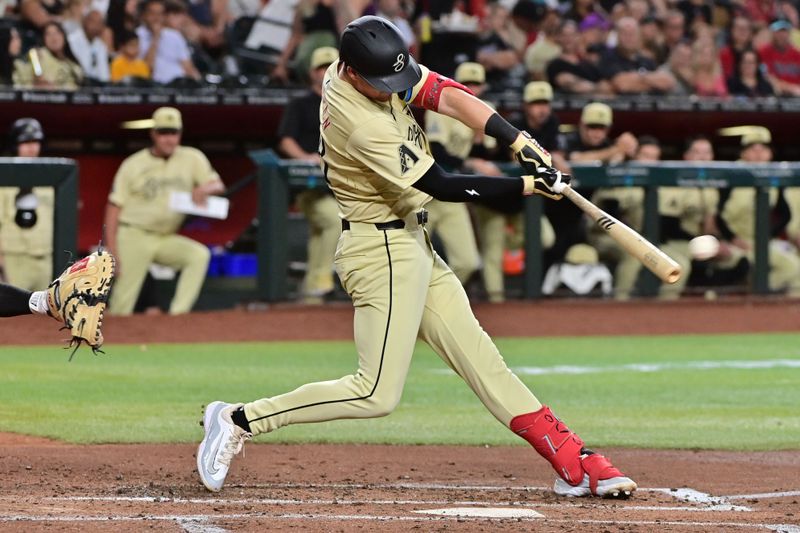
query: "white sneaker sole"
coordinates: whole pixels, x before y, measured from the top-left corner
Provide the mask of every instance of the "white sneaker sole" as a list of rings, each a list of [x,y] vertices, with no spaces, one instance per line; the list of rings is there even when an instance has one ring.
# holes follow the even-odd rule
[[[627,477],[617,477],[604,480],[598,481],[597,492],[596,496],[605,498],[622,499],[627,499],[638,487],[634,481]],[[571,497],[580,497],[593,496],[589,484],[588,476],[585,476],[583,481],[579,485],[575,486],[570,485],[560,478],[557,478],[554,485],[554,491],[557,495]]]
[[[215,487],[209,484],[208,480],[204,476],[204,469],[202,463],[202,459],[209,433],[209,429],[212,423],[212,415],[216,410],[217,404],[222,404],[225,402],[215,401],[208,405],[205,409],[202,423],[204,428],[204,437],[198,447],[196,458],[196,464],[199,476],[204,486],[211,492],[219,492],[222,487]]]

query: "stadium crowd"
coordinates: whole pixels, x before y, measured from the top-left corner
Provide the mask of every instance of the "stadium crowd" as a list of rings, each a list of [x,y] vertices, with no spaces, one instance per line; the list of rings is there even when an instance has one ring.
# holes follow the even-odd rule
[[[669,94],[719,97],[800,96],[800,19],[795,1],[787,0],[402,0],[1,0],[0,47],[5,48],[0,65],[0,83],[22,88],[53,88],[68,90],[84,85],[129,84],[138,86],[165,85],[188,87],[211,85],[259,87],[269,85],[301,84],[306,80],[312,51],[322,46],[337,46],[338,35],[348,22],[363,14],[378,14],[393,21],[401,30],[413,53],[433,70],[452,76],[457,65],[472,60],[486,68],[488,90],[521,90],[527,81],[548,80],[556,92],[611,97],[624,94]]]

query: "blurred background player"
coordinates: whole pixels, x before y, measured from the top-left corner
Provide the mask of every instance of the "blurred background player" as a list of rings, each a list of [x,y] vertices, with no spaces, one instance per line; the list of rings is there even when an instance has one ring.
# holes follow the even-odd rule
[[[105,218],[107,245],[117,260],[117,280],[110,304],[111,314],[126,315],[132,313],[150,265],[156,263],[181,272],[169,310],[170,314],[186,313],[191,310],[201,290],[211,253],[204,245],[176,233],[186,217],[168,208],[172,192],[189,192],[195,204],[204,205],[209,195],[223,193],[224,186],[219,176],[203,153],[194,148],[180,145],[183,126],[180,112],[175,108],[163,107],[156,110],[152,116],[151,145],[126,158],[118,169],[107,204]]]
[[[326,187],[299,192],[296,202],[308,221],[307,268],[302,289],[304,302],[310,304],[323,303],[324,296],[334,290],[333,267],[334,254],[341,229],[341,223],[336,202]],[[308,94],[292,99],[285,110],[278,130],[279,148],[286,157],[320,165],[319,144],[319,113],[323,77],[328,66],[338,59],[338,49],[331,47],[320,47],[313,51],[309,70],[310,90]]]
[[[485,206],[474,205],[479,228],[480,246],[483,265],[483,278],[489,302],[498,303],[505,301],[504,268],[504,254],[516,250],[519,254],[524,243],[524,218],[521,210],[511,213],[498,211]],[[552,88],[548,82],[530,82],[525,87],[523,94],[523,115],[511,124],[521,130],[527,131],[552,155],[553,167],[568,173],[568,167],[561,153],[557,151],[557,139],[560,122],[552,112],[551,103],[553,96]],[[543,250],[550,248],[555,241],[555,233],[547,217],[542,215],[540,236]]]
[[[793,296],[800,295],[800,258],[784,241],[777,238],[784,231],[790,220],[791,214],[782,189],[771,187],[769,191],[769,204],[771,208],[769,254],[769,289],[773,291],[784,291]],[[719,210],[717,221],[722,236],[743,251],[751,263],[754,261],[755,221],[755,189],[751,187],[739,187],[720,191]],[[743,134],[741,144],[740,160],[748,164],[770,163],[773,156],[771,145],[772,140],[770,131],[766,128],[758,126]]]
[[[469,157],[476,143],[488,144],[489,148],[496,148],[496,143],[493,139],[473,130],[461,122],[448,116],[427,110],[424,116],[425,129],[433,156],[447,171],[468,171],[489,175],[503,175],[495,165],[485,159]],[[434,199],[426,205],[429,215],[427,227],[429,232],[436,234],[444,247],[448,264],[461,283],[465,284],[480,266],[480,258],[473,228],[467,204],[461,203],[442,202]],[[455,73],[455,80],[470,88],[478,98],[486,89],[484,67],[478,63],[466,62],[458,66]]]
[[[47,287],[52,279],[52,255],[55,193],[52,187],[2,187],[0,191],[0,249],[6,280],[17,287],[31,291]],[[9,141],[13,155],[17,157],[35,158],[40,156],[44,134],[41,124],[35,118],[20,118],[14,122],[9,131]]]
[[[638,277],[641,265],[636,258],[624,250],[621,246],[596,224],[591,224],[587,234],[588,242],[598,250],[598,254],[602,261],[613,267],[614,275],[614,297],[623,300],[630,298]],[[592,197],[592,201],[602,209],[640,233],[642,232],[644,216],[644,190],[640,187],[612,187],[597,190]],[[638,146],[633,160],[644,163],[652,163],[661,160],[661,145],[655,137],[644,135],[637,140]]]
[[[609,136],[613,121],[613,111],[606,103],[593,102],[586,105],[582,110],[577,130],[563,134],[559,139],[559,151],[564,154],[568,162],[598,162],[604,164],[618,163],[634,157],[638,148],[638,140],[629,132],[622,133],[615,141]],[[545,254],[545,265],[562,262],[569,248],[576,244],[587,242],[586,227],[582,210],[570,202],[549,202],[545,204],[546,213],[553,226],[558,228],[555,245]],[[579,192],[588,197],[595,193],[593,189],[581,188]]]

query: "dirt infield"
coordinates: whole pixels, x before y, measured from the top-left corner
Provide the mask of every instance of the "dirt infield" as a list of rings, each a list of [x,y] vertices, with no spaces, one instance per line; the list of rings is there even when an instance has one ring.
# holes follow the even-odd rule
[[[527,447],[349,446],[249,444],[245,458],[236,458],[226,487],[220,494],[205,493],[194,471],[194,445],[72,445],[19,435],[0,434],[0,531],[150,531],[201,532],[294,530],[299,531],[563,531],[690,532],[773,531],[800,533],[800,455],[796,452],[753,453],[602,449],[640,484],[640,490],[628,501],[558,499],[548,490],[553,480],[550,468]],[[532,335],[645,334],[798,331],[800,306],[797,302],[740,300],[721,303],[686,301],[674,304],[579,302],[512,303],[500,306],[477,306],[476,313],[487,331],[496,336]],[[188,342],[238,340],[351,339],[352,308],[342,305],[308,308],[284,305],[253,313],[241,311],[203,313],[180,317],[109,318],[105,331],[109,342]],[[5,345],[28,338],[30,344],[50,344],[61,340],[52,322],[32,317],[1,321],[0,340]]]

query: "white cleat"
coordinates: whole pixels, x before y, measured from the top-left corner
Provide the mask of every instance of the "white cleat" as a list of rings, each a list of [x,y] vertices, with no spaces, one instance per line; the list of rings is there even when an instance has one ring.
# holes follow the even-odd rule
[[[235,425],[231,418],[231,413],[244,404],[229,404],[218,400],[208,405],[205,410],[203,420],[205,435],[199,446],[197,454],[197,468],[202,482],[207,489],[213,492],[221,490],[228,472],[232,458],[242,450],[244,442],[252,438],[252,434]]]
[[[628,499],[637,488],[637,484],[628,477],[621,476],[598,481],[594,495],[605,498]],[[585,474],[581,483],[577,486],[573,486],[569,484],[561,478],[557,478],[554,485],[554,492],[559,496],[579,497],[592,496],[589,475]]]

